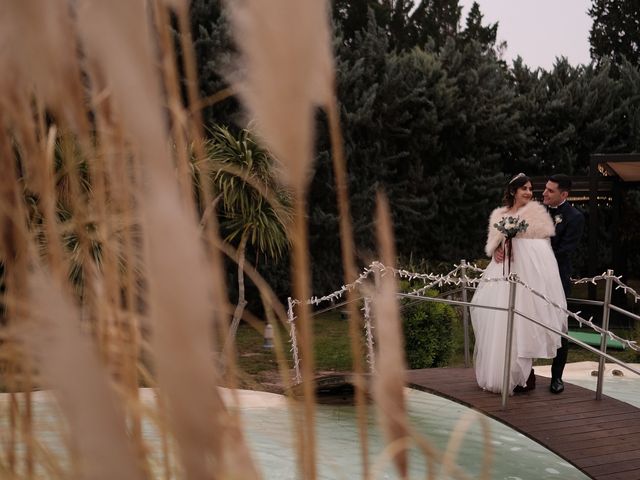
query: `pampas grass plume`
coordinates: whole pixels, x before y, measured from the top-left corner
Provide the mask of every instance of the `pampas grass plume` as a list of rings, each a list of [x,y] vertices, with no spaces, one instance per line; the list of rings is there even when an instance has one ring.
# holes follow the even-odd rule
[[[389,443],[402,442],[410,436],[407,421],[404,389],[406,382],[406,363],[404,357],[404,343],[402,335],[399,307],[396,296],[397,290],[397,283],[393,274],[389,270],[379,278],[379,289],[374,299],[375,328],[378,351],[377,371],[374,378],[374,399],[380,413],[380,423]],[[379,192],[377,199],[377,237],[382,264],[392,269],[395,264],[395,257],[390,210],[385,196]],[[402,478],[408,478],[408,460],[406,450],[402,449],[394,457],[394,462]]]
[[[326,0],[241,0],[228,2],[231,15],[234,36],[241,52],[241,64],[242,78],[236,79],[237,88],[262,138],[281,163],[282,179],[299,194],[304,191],[309,180],[312,156],[314,108],[328,103],[333,88],[333,67],[330,42],[328,6]]]

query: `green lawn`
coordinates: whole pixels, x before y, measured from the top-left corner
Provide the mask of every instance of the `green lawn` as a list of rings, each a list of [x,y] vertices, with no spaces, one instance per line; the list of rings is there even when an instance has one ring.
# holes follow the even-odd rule
[[[329,312],[313,317],[313,323],[316,371],[322,372],[333,371],[351,371],[351,358],[348,321],[341,318],[339,312]],[[263,348],[263,334],[247,324],[243,323],[239,326],[237,338],[238,364],[241,374],[241,382],[243,386],[258,388],[260,383],[269,382],[276,382],[277,374],[277,363],[275,349],[268,350]],[[289,368],[293,369],[293,355],[291,351],[289,332],[281,327],[280,332],[284,345]]]
[[[238,363],[241,374],[241,386],[245,388],[263,389],[275,391],[279,391],[279,376],[277,372],[277,364],[274,350],[263,349],[263,335],[249,325],[242,323],[238,331],[237,343],[238,353]],[[313,317],[316,372],[342,372],[351,370],[351,357],[348,321],[341,318],[340,313],[334,310]],[[453,355],[448,366],[455,367],[464,367],[463,329],[461,316],[454,324],[453,332],[455,339]],[[569,358],[569,362],[586,361],[597,361],[597,356],[571,344]],[[640,353],[628,349],[626,350],[609,350],[608,353],[621,360],[634,363],[640,362]],[[293,369],[292,357],[288,331],[280,328],[290,369]],[[640,340],[640,327],[633,330],[616,330],[617,334],[624,338]],[[473,336],[470,324],[470,355],[473,355]],[[539,360],[534,363],[540,365],[549,364],[552,360]]]

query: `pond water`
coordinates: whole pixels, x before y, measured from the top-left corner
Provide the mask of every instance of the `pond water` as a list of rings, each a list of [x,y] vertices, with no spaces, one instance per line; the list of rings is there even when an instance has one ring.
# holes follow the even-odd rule
[[[247,441],[265,479],[292,480],[298,478],[296,467],[294,437],[291,427],[291,418],[283,398],[272,394],[241,391],[240,395],[242,416]],[[587,479],[585,475],[557,456],[526,437],[496,421],[486,418],[490,431],[490,445],[492,452],[491,478],[508,480]],[[319,405],[317,410],[318,468],[320,479],[332,480],[361,478],[360,456],[355,407]],[[453,431],[461,420],[477,414],[458,404],[436,396],[413,390],[407,390],[407,402],[411,426],[442,452],[446,450]],[[50,396],[45,392],[37,392],[34,407],[35,423],[39,438],[50,451],[63,453],[60,447],[60,428]],[[482,429],[476,418],[465,433],[455,461],[472,478],[476,478],[480,471],[486,447]],[[383,436],[376,427],[375,412],[370,407],[368,422],[368,438],[375,479],[397,479],[392,467],[385,461]],[[625,372],[624,377],[615,377],[608,374],[605,378],[604,393],[640,407],[640,379]],[[595,367],[593,362],[584,362],[581,368],[569,364],[565,373],[565,381],[595,390],[596,378],[589,374]],[[153,454],[157,471],[160,479],[161,447],[158,431],[148,421],[144,426],[144,436]],[[428,468],[422,455],[413,449],[410,455],[411,478],[425,478]],[[6,432],[8,427],[7,414],[0,415],[0,432]],[[6,413],[7,395],[0,395],[0,405]],[[545,374],[545,367],[536,367],[536,374]],[[143,396],[149,399],[154,395],[147,389]],[[0,434],[0,445],[7,437]],[[438,470],[437,478],[445,478]]]
[[[493,455],[492,478],[513,480],[554,479],[588,479],[585,475],[557,456],[526,437],[495,421],[488,419]],[[361,478],[361,469],[359,463],[358,435],[354,407],[321,405],[318,409],[317,422],[319,445],[319,478],[328,480]],[[296,479],[293,444],[287,429],[289,422],[287,411],[279,408],[250,408],[243,412],[249,440],[257,460],[266,474],[265,478]],[[409,390],[407,396],[410,421],[414,429],[424,436],[441,451],[445,450],[456,425],[469,409],[442,398],[419,391]],[[485,448],[482,428],[475,421],[464,436],[456,462],[461,467],[473,478],[478,478]],[[375,426],[373,411],[369,419],[369,445],[373,462],[381,456],[384,446],[384,439]],[[423,457],[414,450],[410,457],[411,478],[425,478],[428,470]],[[396,479],[393,469],[388,465],[373,478]]]
[[[500,423],[485,417],[490,427],[493,458],[491,478],[509,480],[584,479],[588,477],[556,455],[523,435]],[[320,405],[318,409],[319,467],[319,479],[343,479],[360,478],[358,439],[354,407]],[[250,443],[257,461],[262,467],[266,478],[295,479],[296,473],[287,412],[282,408],[244,408],[243,415]],[[419,391],[407,390],[407,397],[411,425],[442,451],[446,449],[452,432],[458,423],[470,410],[454,402]],[[456,461],[472,478],[476,478],[480,470],[485,447],[482,428],[475,421],[464,436]],[[640,407],[640,379],[625,370],[623,377],[611,376],[612,370],[620,367],[606,366],[604,394]],[[596,378],[590,373],[598,367],[596,362],[582,362],[568,365],[564,376],[565,381],[596,391]],[[369,446],[373,460],[380,457],[384,447],[383,437],[376,428],[374,415],[371,411],[369,419]],[[411,478],[425,478],[427,467],[421,455],[414,450],[411,455]],[[392,467],[381,469],[375,478],[397,479]],[[549,376],[548,367],[536,367],[536,374]],[[541,382],[540,387],[546,388],[546,382]]]

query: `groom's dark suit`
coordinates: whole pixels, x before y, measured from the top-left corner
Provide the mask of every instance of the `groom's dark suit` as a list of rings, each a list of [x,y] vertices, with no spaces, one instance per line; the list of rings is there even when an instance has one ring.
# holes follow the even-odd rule
[[[572,272],[572,267],[571,256],[576,249],[582,234],[584,226],[584,215],[566,201],[556,208],[548,208],[550,214],[555,224],[555,236],[551,237],[551,245],[556,258],[563,287],[566,296],[568,297],[571,289],[571,285],[570,276]],[[568,353],[568,343],[566,339],[562,338],[562,346],[557,350],[557,354],[553,362],[551,371],[552,375],[552,379],[561,379]]]

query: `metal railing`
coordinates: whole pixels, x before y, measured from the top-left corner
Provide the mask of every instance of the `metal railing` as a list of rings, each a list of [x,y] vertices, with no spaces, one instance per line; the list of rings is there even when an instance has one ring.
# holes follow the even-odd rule
[[[326,297],[309,299],[309,303],[318,304],[328,299],[332,301],[351,288],[357,288],[372,271],[390,271],[395,275],[411,279],[416,278],[424,281],[425,286],[410,293],[398,293],[399,297],[462,307],[464,346],[464,359],[466,368],[471,365],[469,320],[471,315],[468,307],[488,309],[507,313],[507,329],[505,341],[505,359],[502,390],[502,407],[506,408],[510,391],[509,387],[514,324],[516,315],[550,331],[598,356],[598,370],[596,390],[596,400],[602,399],[605,360],[612,362],[640,376],[640,371],[607,353],[607,337],[615,339],[640,352],[637,342],[620,338],[609,330],[610,311],[615,311],[632,319],[640,321],[640,316],[619,307],[611,303],[614,282],[625,291],[634,295],[636,302],[640,299],[640,295],[620,281],[611,270],[597,277],[574,281],[575,284],[605,280],[604,301],[573,299],[567,299],[569,303],[596,306],[602,306],[602,327],[595,325],[591,319],[585,319],[579,316],[580,312],[572,312],[555,303],[542,294],[532,289],[513,274],[503,278],[492,279],[488,281],[509,281],[509,299],[507,307],[473,304],[469,300],[468,295],[482,279],[468,277],[469,270],[481,274],[483,270],[462,260],[458,266],[446,275],[424,274],[411,273],[404,270],[389,269],[375,261],[357,281]],[[524,288],[546,301],[583,325],[587,325],[600,334],[601,338],[599,350],[593,347],[545,324],[518,311],[515,302],[518,288]],[[370,369],[374,369],[374,355],[369,314],[369,298],[363,297],[365,301],[365,323],[369,365]],[[297,366],[298,356],[296,345],[293,305],[300,302],[289,298],[289,315],[297,382],[301,380]],[[432,286],[454,285],[459,288],[442,293],[450,297],[454,294],[460,294],[460,300],[449,298],[423,296],[423,293]],[[334,305],[322,311],[338,307]]]
[[[630,290],[637,297],[635,291],[621,284],[618,277],[615,277],[613,270],[608,270],[604,275],[594,277],[605,281],[604,301],[573,299],[567,299],[574,304],[582,304],[602,306],[602,327],[598,329],[601,337],[599,350],[583,342],[527,316],[515,309],[516,288],[520,283],[516,275],[504,279],[510,283],[509,296],[509,303],[506,309],[507,313],[507,330],[505,350],[505,360],[502,391],[502,405],[505,409],[509,392],[509,379],[511,363],[511,352],[513,340],[513,327],[516,315],[521,317],[557,334],[571,342],[597,355],[598,359],[598,369],[596,389],[596,400],[602,399],[605,360],[608,360],[640,376],[640,371],[608,354],[607,353],[607,337],[618,337],[609,332],[609,322],[611,309],[632,319],[640,321],[640,316],[619,307],[611,303],[614,280],[618,280],[618,284],[623,286]],[[461,270],[463,278],[463,302],[453,302],[443,299],[443,303],[449,303],[463,306],[463,320],[465,359],[465,366],[470,367],[469,354],[469,308],[470,304],[467,300],[467,290],[471,290],[466,274],[467,265],[466,260],[461,260]],[[474,308],[486,308],[505,311],[503,308],[473,304]],[[581,323],[592,324],[591,320],[587,321],[583,319]],[[581,279],[580,283],[594,279]],[[430,297],[424,301],[434,301]],[[577,314],[573,313],[573,318],[578,318]],[[631,345],[637,342],[626,342]]]

